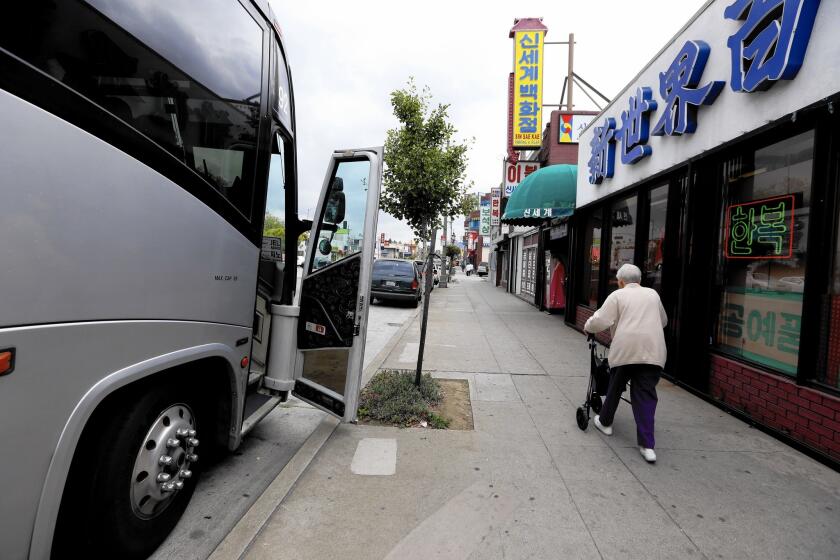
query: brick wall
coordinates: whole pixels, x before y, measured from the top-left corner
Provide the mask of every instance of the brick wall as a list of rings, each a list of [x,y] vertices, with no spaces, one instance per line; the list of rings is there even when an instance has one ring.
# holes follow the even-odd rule
[[[713,397],[746,414],[758,422],[787,434],[799,441],[835,459],[840,459],[840,398],[805,387],[797,386],[791,379],[763,372],[718,355],[711,355],[710,392]]]
[[[828,346],[825,383],[834,387],[838,387],[838,374],[840,374],[840,296],[831,296],[830,307],[830,320],[827,322],[829,326],[828,341]],[[823,326],[827,323],[823,321]]]

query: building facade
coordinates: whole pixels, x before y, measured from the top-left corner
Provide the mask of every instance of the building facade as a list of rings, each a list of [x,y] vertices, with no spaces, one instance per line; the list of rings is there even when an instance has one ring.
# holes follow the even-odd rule
[[[623,263],[633,262],[643,270],[643,284],[658,290],[669,312],[667,376],[770,431],[831,461],[840,461],[840,227],[838,186],[840,163],[840,48],[835,29],[840,17],[840,2],[789,0],[770,3],[720,0],[708,2],[581,135],[576,212],[571,224],[570,307],[565,320],[579,328],[617,285],[615,273]]]

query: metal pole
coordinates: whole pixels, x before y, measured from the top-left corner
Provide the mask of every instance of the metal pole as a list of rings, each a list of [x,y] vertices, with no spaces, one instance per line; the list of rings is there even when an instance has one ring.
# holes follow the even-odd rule
[[[569,33],[569,46],[568,69],[567,84],[568,88],[567,105],[567,111],[573,111],[573,77],[574,73],[573,69],[574,59],[574,33]]]

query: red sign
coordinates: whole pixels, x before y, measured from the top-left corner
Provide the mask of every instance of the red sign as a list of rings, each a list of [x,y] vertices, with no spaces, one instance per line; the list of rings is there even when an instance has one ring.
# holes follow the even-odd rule
[[[504,196],[509,196],[515,189],[522,180],[533,172],[540,169],[540,163],[536,162],[524,162],[512,163],[506,160],[505,165],[504,190]]]

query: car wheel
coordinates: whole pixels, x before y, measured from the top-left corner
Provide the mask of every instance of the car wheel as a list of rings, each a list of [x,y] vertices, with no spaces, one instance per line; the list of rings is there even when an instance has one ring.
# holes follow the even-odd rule
[[[146,558],[162,543],[180,519],[194,491],[198,472],[196,452],[202,409],[194,393],[183,386],[156,385],[141,394],[134,393],[109,409],[85,436],[87,440],[74,459],[61,507],[54,551],[64,557],[77,557],[94,550],[103,557],[120,558]]]

